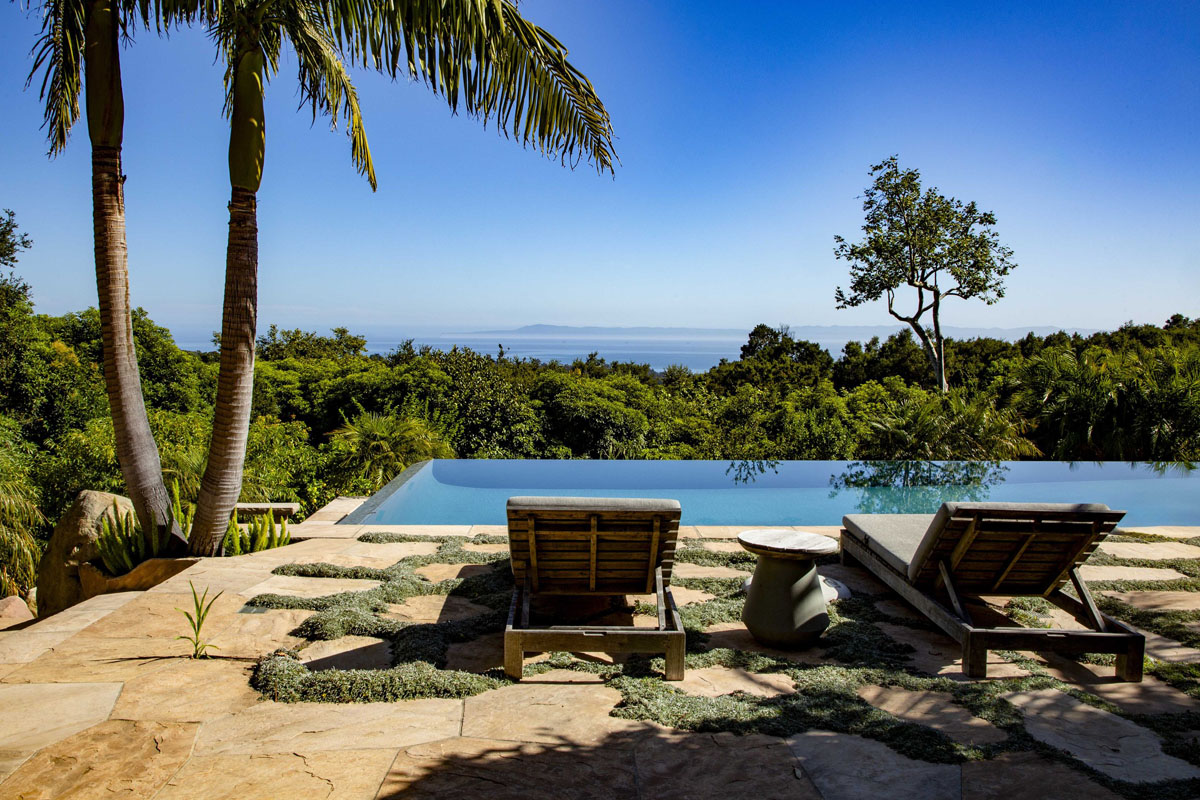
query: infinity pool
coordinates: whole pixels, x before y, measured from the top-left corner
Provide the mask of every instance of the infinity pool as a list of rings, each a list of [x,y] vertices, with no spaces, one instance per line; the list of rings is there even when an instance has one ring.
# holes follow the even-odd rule
[[[769,464],[717,461],[459,460],[432,460],[410,467],[342,522],[357,524],[505,524],[505,500],[514,495],[664,497],[677,499],[683,507],[682,525],[838,525],[847,513],[933,513],[943,501],[1099,502],[1128,512],[1121,525],[1200,525],[1200,473],[1184,466],[1118,462],[1092,463],[1037,462],[851,462],[791,461]]]

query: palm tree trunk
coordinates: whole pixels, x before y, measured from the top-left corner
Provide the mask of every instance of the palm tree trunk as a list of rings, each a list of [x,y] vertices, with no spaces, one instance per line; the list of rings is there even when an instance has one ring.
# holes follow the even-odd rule
[[[217,390],[212,433],[207,464],[201,485],[190,540],[190,552],[199,555],[214,555],[218,553],[231,516],[241,491],[243,462],[246,450],[252,401],[257,304],[257,268],[258,254],[255,192],[234,185],[231,195],[225,290]]]
[[[89,131],[92,147],[92,170],[94,249],[106,389],[114,429],[116,452],[126,488],[146,538],[156,537],[160,528],[171,523],[171,502],[163,482],[159,454],[149,426],[142,393],[131,321],[121,153],[123,126],[123,102],[119,57],[117,11],[109,0],[97,0],[90,6],[86,28],[85,81]],[[172,525],[172,537],[167,547],[167,554],[181,553],[186,545],[177,525]]]

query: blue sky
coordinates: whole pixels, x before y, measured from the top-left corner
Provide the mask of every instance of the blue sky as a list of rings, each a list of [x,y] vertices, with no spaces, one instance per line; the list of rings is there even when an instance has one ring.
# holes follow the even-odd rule
[[[887,324],[883,304],[837,312],[832,295],[847,271],[832,255],[834,234],[857,235],[868,166],[895,152],[943,192],[996,212],[999,233],[1019,264],[999,305],[953,302],[943,313],[947,324],[982,326],[1062,325],[1109,329],[1128,319],[1161,322],[1174,311],[1200,316],[1200,7],[1196,2],[873,3],[523,0],[522,12],[564,41],[611,111],[621,163],[613,179],[583,166],[571,172],[449,110],[424,87],[363,73],[356,76],[380,183],[375,194],[350,166],[348,138],[296,108],[294,73],[287,62],[268,90],[266,172],[259,194],[261,326],[387,326],[412,333],[497,328],[530,323],[749,327],[755,324]],[[125,169],[133,300],[185,339],[219,327],[228,199],[221,73],[208,37],[194,29],[162,40],[143,34],[122,54],[126,102]],[[0,9],[0,103],[7,113],[0,129],[0,207],[12,208],[36,245],[19,264],[42,311],[58,313],[94,305],[88,137],[81,122],[65,155],[48,161],[36,88],[23,89],[39,21],[14,3]]]

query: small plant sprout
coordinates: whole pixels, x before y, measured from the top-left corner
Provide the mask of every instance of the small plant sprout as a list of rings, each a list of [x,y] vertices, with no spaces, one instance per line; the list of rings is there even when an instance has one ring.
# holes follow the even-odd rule
[[[201,639],[203,625],[212,606],[224,591],[219,592],[208,600],[208,588],[206,587],[202,595],[198,594],[193,584],[189,580],[194,606],[193,611],[190,612],[175,608],[187,618],[191,632],[190,636],[180,635],[175,638],[190,642],[193,647],[192,659],[207,658],[207,648],[220,649],[219,647],[209,644]]]

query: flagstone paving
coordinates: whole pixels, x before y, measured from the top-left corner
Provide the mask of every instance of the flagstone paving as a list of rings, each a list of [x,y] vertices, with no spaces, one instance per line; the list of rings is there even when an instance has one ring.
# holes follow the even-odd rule
[[[449,595],[421,595],[408,598],[402,603],[388,605],[388,610],[380,615],[395,620],[414,622],[446,622],[466,619],[492,611],[487,607],[474,603],[465,598]]]
[[[303,621],[312,615],[314,611],[299,609],[265,609],[246,607],[219,629],[214,629],[211,642],[215,654],[223,658],[234,658],[255,660],[280,648],[293,649],[299,647],[305,640],[292,633]]]
[[[666,800],[726,800],[730,798],[792,798],[796,800],[821,800],[821,796],[808,777],[795,769],[795,758],[787,744],[778,738],[755,734],[740,736],[728,733],[706,734],[668,734],[640,738],[635,748],[639,793],[642,797]]]
[[[488,554],[509,553],[509,548],[508,544],[498,543],[487,544],[489,543],[477,544],[473,543],[464,545],[463,544],[462,549],[469,552],[483,553]]]
[[[1078,569],[1084,581],[1089,582],[1112,581],[1166,581],[1187,579],[1186,575],[1170,568],[1115,566],[1099,566],[1085,564]]]
[[[824,800],[858,800],[875,797],[891,800],[960,800],[962,793],[960,765],[936,764],[910,759],[896,752],[881,742],[856,736],[817,730],[788,737],[787,744]]]
[[[961,766],[965,800],[1048,800],[1051,796],[1055,800],[1120,800],[1120,796],[1062,764],[1030,752],[1010,752],[1001,754],[991,760],[970,762]]]
[[[743,669],[722,667],[710,667],[688,670],[684,679],[675,687],[692,695],[708,697],[716,697],[736,692],[742,692],[762,697],[774,697],[792,692],[794,688],[794,681],[786,674],[752,673]]]
[[[389,641],[373,637],[348,635],[334,640],[314,642],[300,651],[300,659],[310,670],[317,671],[336,669],[348,670],[353,669],[386,669],[392,666],[392,647]]]
[[[1145,675],[1140,683],[1125,682],[1117,679],[1111,666],[1101,666],[1076,662],[1053,654],[1041,656],[1047,673],[1058,679],[1076,686],[1110,703],[1126,712],[1134,714],[1152,714],[1200,712],[1200,701],[1149,675]]]
[[[1130,542],[1103,542],[1097,547],[1100,551],[1117,558],[1130,559],[1157,560],[1182,559],[1200,559],[1200,548],[1177,541],[1144,543]]]
[[[265,594],[281,594],[305,598],[314,598],[346,592],[360,592],[380,586],[380,581],[342,578],[320,578],[279,575],[273,576],[240,593],[250,598]]]
[[[150,797],[189,759],[198,726],[194,724],[111,720],[77,733],[43,749],[21,764],[4,782],[1,788],[6,796],[20,799],[101,796]]]
[[[102,683],[73,683],[6,685],[0,686],[0,751],[34,751],[108,719],[122,688],[119,682]]]
[[[251,663],[214,658],[201,660],[183,659],[173,660],[163,668],[126,681],[111,714],[112,719],[170,722],[204,722],[241,711],[257,704],[262,696],[249,686]],[[202,692],[181,691],[181,687],[204,687]]]
[[[736,541],[718,541],[706,540],[701,545],[702,549],[710,552],[733,553],[745,552],[744,548]]]
[[[964,707],[953,702],[951,695],[942,692],[910,691],[894,687],[862,686],[857,691],[859,697],[876,707],[904,720],[921,724],[941,731],[954,740],[965,744],[976,745],[994,743],[1007,739],[1007,734],[984,719],[975,716]]]
[[[492,569],[492,565],[466,564],[449,564],[435,563],[415,569],[415,573],[434,583],[454,579],[466,578],[487,573]]]
[[[1084,703],[1052,688],[1007,694],[1003,697],[1023,712],[1027,731],[1038,740],[1069,753],[1095,769],[1109,776],[1132,782],[1150,782],[1168,779],[1187,779],[1200,778],[1200,769],[1182,760],[1162,753],[1160,737],[1130,721]]]
[[[1056,800],[1113,800],[1118,797],[1079,769],[1082,764],[1122,781],[1200,780],[1200,768],[1168,752],[1152,730],[1052,689],[1010,691],[1002,682],[996,689],[1023,713],[1026,732],[1059,751],[1056,760],[1030,751],[1027,742],[974,715],[947,692],[848,683],[844,689],[899,720],[940,731],[961,745],[1018,749],[963,763],[932,763],[903,755],[879,740],[815,729],[789,737],[687,731],[615,716],[624,696],[597,673],[555,669],[466,698],[407,700],[389,703],[280,703],[264,700],[248,683],[253,664],[279,647],[296,651],[311,668],[367,667],[359,676],[390,665],[390,642],[360,635],[310,643],[293,632],[313,611],[254,608],[245,601],[267,592],[307,598],[367,589],[379,582],[271,575],[281,564],[324,561],[341,565],[383,566],[436,549],[434,542],[362,543],[353,538],[369,529],[422,534],[504,534],[504,526],[341,526],[316,521],[293,527],[296,545],[236,558],[206,559],[149,591],[102,596],[24,629],[0,632],[0,796],[174,798],[382,797],[661,798],[751,797],[1030,800],[1052,787]],[[932,629],[884,586],[861,569],[834,564],[819,567],[878,611],[911,624],[874,623],[883,634],[915,647],[905,662],[917,674],[940,675],[963,685],[958,644]],[[723,666],[689,668],[685,681],[655,686],[721,721],[729,708],[774,708],[794,693],[793,675]],[[1135,716],[1197,711],[1200,702],[1148,674],[1140,685],[1115,681],[1110,668],[1043,656],[1039,670]],[[812,679],[839,665],[822,646],[788,653],[759,646],[738,621],[709,624],[707,646],[783,658]],[[393,605],[382,616],[417,623],[464,621],[494,611],[460,596],[419,595]],[[213,659],[189,660],[181,609],[191,608],[190,583],[222,592],[205,627]],[[447,667],[497,675],[503,656],[502,632],[448,645]],[[1163,610],[1197,609],[1200,593],[1128,592],[1111,595],[1136,607]],[[1197,651],[1151,633],[1147,655],[1165,660],[1197,661]],[[713,553],[737,552],[732,528],[691,531]],[[421,568],[433,582],[487,572],[491,565],[435,565]],[[1025,668],[991,655],[989,680],[1027,675]],[[676,586],[672,590],[680,606],[714,599],[709,594]],[[1138,568],[1100,567],[1090,580],[1146,574]],[[587,664],[626,662],[604,654],[577,654]],[[476,552],[504,553],[506,545],[467,545]],[[304,540],[297,530],[343,529]],[[1051,612],[1045,619],[1056,626],[1076,624]],[[607,608],[596,607],[587,619],[602,620]],[[530,667],[550,657],[536,654],[525,661]],[[1187,784],[1175,784],[1175,796],[1187,796]],[[1171,736],[1186,746],[1188,732]]]
[[[706,566],[685,562],[675,562],[672,572],[673,579],[703,578],[745,578],[751,576],[748,572],[724,566]]]
[[[747,652],[755,652],[803,664],[818,664],[827,662],[823,648],[815,646],[801,650],[791,651],[778,650],[758,643],[741,622],[723,622],[707,627],[704,632],[710,636],[706,646],[709,650],[724,648]]]
[[[1156,591],[1149,590],[1125,592],[1107,591],[1101,593],[1124,603],[1142,609],[1152,611],[1183,611],[1200,610],[1200,592],[1172,591]]]
[[[304,703],[292,704],[263,701],[238,713],[217,718],[204,725],[195,743],[196,755],[210,755],[228,753],[275,753],[386,748],[396,748],[457,735],[463,722],[463,701],[456,699],[419,699],[388,703]]]
[[[1128,529],[1118,529],[1116,533],[1134,532],[1147,534],[1160,537],[1178,539],[1188,539],[1200,537],[1200,527],[1194,526],[1147,526]]]
[[[240,800],[273,800],[277,798],[344,800],[374,797],[397,753],[393,749],[355,750],[244,754],[234,753],[206,756],[194,756],[174,775],[154,798],[158,800],[224,800],[231,797]]]
[[[645,729],[648,723],[611,717],[609,713],[621,700],[621,694],[615,689],[593,683],[594,677],[580,683],[574,671],[553,670],[520,683],[467,698],[464,703],[462,735],[468,737],[554,744],[601,744],[613,734]]]
[[[920,672],[949,678],[958,681],[968,680],[962,671],[961,645],[941,632],[903,626],[884,622],[875,625],[890,637],[912,647],[915,651],[906,656],[908,663]],[[1028,676],[1028,671],[990,650],[987,655],[987,680]]]

